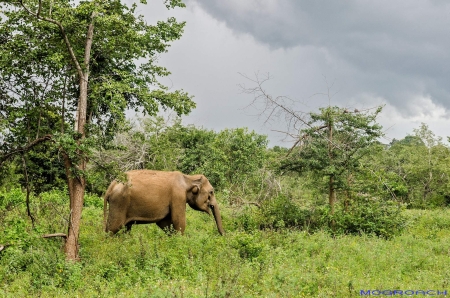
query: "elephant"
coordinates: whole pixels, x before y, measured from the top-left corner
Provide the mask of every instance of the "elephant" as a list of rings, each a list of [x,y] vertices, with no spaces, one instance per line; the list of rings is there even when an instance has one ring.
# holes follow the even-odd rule
[[[114,180],[109,186],[104,197],[104,216],[105,232],[111,232],[115,234],[124,227],[130,232],[132,224],[140,224],[155,223],[162,229],[168,232],[167,228],[172,228],[184,235],[186,224],[186,203],[195,210],[206,212],[210,215],[209,209],[212,210],[219,233],[224,235],[219,207],[212,186],[206,177],[202,175],[186,175],[177,171],[172,172],[149,170],[133,170],[125,173],[127,177],[127,182],[123,183]],[[107,206],[109,202],[109,213]]]

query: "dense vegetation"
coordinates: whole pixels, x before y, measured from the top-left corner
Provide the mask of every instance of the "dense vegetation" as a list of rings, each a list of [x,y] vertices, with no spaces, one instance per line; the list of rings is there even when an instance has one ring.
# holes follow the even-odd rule
[[[149,24],[137,12],[138,4],[114,0],[70,1],[61,0],[43,1],[30,0],[26,1],[2,0],[0,18],[0,164],[18,155],[22,157],[23,170],[27,169],[28,152],[35,151],[36,146],[43,143],[62,161],[58,164],[65,172],[70,201],[70,215],[65,250],[68,259],[73,261],[79,258],[78,242],[84,196],[87,184],[85,174],[92,148],[107,146],[125,120],[125,112],[130,109],[154,116],[160,109],[170,109],[180,115],[189,113],[195,106],[191,96],[182,90],[171,90],[160,82],[160,78],[171,73],[156,62],[159,54],[166,52],[171,42],[180,38],[185,24],[172,17]],[[179,0],[163,0],[163,4],[169,9],[186,6]]]
[[[450,213],[442,210],[409,210],[404,214],[409,225],[403,234],[387,240],[365,234],[333,236],[323,231],[311,233],[294,229],[282,228],[262,230],[248,226],[248,218],[235,216],[242,211],[230,206],[225,197],[221,196],[223,218],[227,234],[223,237],[218,236],[213,219],[189,209],[186,235],[168,237],[154,225],[144,225],[133,228],[132,233],[110,237],[102,232],[102,200],[96,196],[88,196],[83,216],[81,236],[81,262],[68,264],[61,249],[61,239],[41,239],[42,233],[59,230],[66,225],[62,206],[67,203],[65,192],[53,191],[32,198],[32,208],[37,219],[35,229],[30,226],[23,203],[25,195],[18,189],[3,194],[9,203],[7,209],[2,205],[1,222],[1,239],[12,243],[0,254],[0,296],[5,297],[100,297],[325,297],[345,297],[359,296],[360,290],[377,289],[423,289],[443,290],[448,289],[450,272],[448,266],[448,248],[450,244]]]
[[[382,107],[362,111],[330,106],[308,113],[296,110],[280,97],[269,96],[262,87],[263,80],[252,80],[257,86],[243,91],[254,95],[254,105],[266,107],[261,115],[283,116],[294,141],[293,148],[269,147],[267,138],[245,128],[216,131],[192,125],[183,125],[180,117],[195,108],[192,96],[181,90],[172,91],[157,80],[170,72],[157,64],[157,58],[183,33],[184,23],[171,18],[149,26],[137,12],[138,4],[123,4],[118,0],[69,2],[65,1],[23,1],[5,0],[1,2],[0,25],[0,295],[7,297],[74,297],[78,296],[121,297],[328,297],[359,296],[361,290],[446,290],[450,281],[449,256],[450,230],[450,147],[423,124],[403,139],[384,144],[382,128],[376,121]],[[112,179],[123,180],[124,172],[133,169],[177,170],[187,174],[204,174],[214,186],[221,210],[226,234],[220,238],[210,217],[189,209],[186,236],[166,235],[154,225],[137,226],[132,232],[111,236],[103,232],[103,193]],[[148,116],[130,123],[126,121],[125,112],[134,110]],[[180,0],[163,0],[168,10],[185,6]],[[177,118],[155,117],[161,109],[176,112]],[[64,237],[42,238],[52,232]]]
[[[448,287],[450,272],[447,265],[450,222],[448,210],[447,181],[448,147],[432,134],[424,124],[411,135],[387,145],[374,142],[353,173],[351,187],[337,189],[337,200],[334,213],[329,212],[327,175],[320,181],[314,172],[283,172],[281,166],[288,150],[280,147],[268,148],[266,137],[244,129],[230,129],[218,132],[193,126],[183,126],[179,120],[169,121],[159,118],[146,118],[138,123],[125,127],[108,150],[98,151],[87,175],[89,193],[86,197],[81,230],[80,262],[68,263],[65,259],[59,238],[42,239],[42,234],[66,231],[68,198],[63,172],[50,171],[52,164],[35,159],[36,164],[28,169],[31,192],[29,200],[33,224],[26,211],[26,184],[19,159],[2,168],[0,199],[0,243],[9,244],[0,254],[0,290],[3,296],[86,296],[219,297],[266,296],[305,297],[358,296],[360,290],[377,289],[429,289],[444,290]],[[137,226],[131,233],[110,237],[102,231],[102,194],[112,175],[111,168],[126,170],[132,168],[149,168],[165,170],[181,170],[187,173],[203,172],[216,186],[226,234],[219,238],[212,218],[189,209],[186,235],[168,237],[154,225]],[[43,151],[39,154],[51,156],[51,152]]]

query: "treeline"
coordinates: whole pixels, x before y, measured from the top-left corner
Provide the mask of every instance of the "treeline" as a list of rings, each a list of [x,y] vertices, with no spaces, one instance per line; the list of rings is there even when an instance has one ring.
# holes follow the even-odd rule
[[[317,179],[317,173],[289,168],[285,164],[294,163],[296,156],[286,148],[278,146],[269,149],[267,137],[244,128],[226,129],[218,132],[193,125],[183,125],[178,117],[170,121],[162,117],[149,117],[123,127],[110,145],[105,149],[94,150],[90,165],[85,174],[88,181],[87,188],[89,192],[101,195],[111,180],[117,178],[121,172],[134,169],[176,170],[189,174],[202,173],[207,176],[217,190],[227,193],[240,191],[239,196],[245,197],[250,201],[260,201],[269,198],[265,195],[259,195],[262,189],[271,188],[305,197],[303,200],[326,201],[327,187],[326,172],[322,173],[322,179]],[[354,171],[346,177],[346,184],[337,186],[337,196],[339,202],[354,194],[362,194],[385,200],[393,200],[404,204],[409,208],[427,208],[444,207],[450,205],[450,148],[423,123],[409,135],[400,140],[393,139],[388,145],[376,140],[370,145],[365,155],[358,160]],[[19,156],[0,168],[0,187],[3,191],[19,186],[25,189],[29,187],[36,193],[58,188],[64,189],[66,176],[58,151],[47,144],[43,144],[28,153],[25,161]],[[24,166],[29,178],[25,179]]]
[[[257,171],[267,165],[266,160],[268,152],[266,136],[259,135],[245,128],[228,129],[218,132],[191,125],[183,126],[180,119],[168,120],[160,117],[146,118],[120,132],[117,136],[108,150],[96,151],[93,156],[96,161],[90,169],[91,173],[97,178],[89,180],[92,186],[91,190],[100,193],[105,185],[99,185],[97,180],[108,180],[108,173],[122,172],[133,169],[150,169],[170,171],[177,170],[188,174],[203,173],[219,191],[244,182]],[[108,169],[113,171],[104,171]]]
[[[263,188],[270,184],[274,189],[283,190],[289,189],[305,199],[325,198],[329,187],[325,172],[289,167],[287,165],[301,162],[300,157],[286,148],[276,146],[269,149],[267,137],[244,128],[226,129],[218,132],[193,125],[183,125],[178,117],[170,121],[162,117],[151,117],[123,127],[111,144],[105,149],[94,151],[89,168],[86,172],[88,191],[100,195],[104,192],[109,182],[122,172],[134,169],[150,169],[170,171],[177,170],[187,174],[201,173],[208,177],[217,190],[224,192],[243,190],[241,194],[253,202],[268,198],[264,195],[254,196]],[[385,200],[393,200],[404,204],[409,208],[431,208],[448,206],[450,202],[450,161],[449,146],[433,133],[425,123],[401,140],[393,139],[390,143],[384,144],[378,140],[369,145],[364,156],[357,160],[352,172],[345,175],[345,183],[337,186],[337,197],[340,202],[352,194],[362,194]],[[19,186],[25,189],[27,185],[24,172],[24,164],[28,175],[28,185],[34,192],[39,193],[56,188],[64,188],[66,177],[58,151],[45,143],[28,153],[25,161],[19,156],[10,163],[5,163],[0,169],[0,186],[3,191]],[[321,164],[321,159],[312,161]]]
[[[385,256],[393,246],[403,248],[395,251],[406,251],[404,272],[416,272],[406,260],[417,260],[416,252],[428,260],[430,254],[435,256],[427,268],[435,269],[437,260],[446,255],[445,235],[450,224],[445,212],[412,210],[405,212],[404,208],[448,208],[449,147],[424,124],[403,139],[384,144],[378,141],[371,142],[357,160],[339,159],[354,162],[351,166],[342,163],[343,171],[330,171],[325,157],[316,160],[316,168],[307,169],[308,164],[298,160],[300,148],[268,147],[267,137],[244,128],[215,131],[191,125],[183,125],[178,117],[172,121],[159,117],[152,117],[124,126],[106,149],[93,148],[89,166],[83,174],[88,181],[84,204],[81,238],[81,263],[65,262],[59,239],[43,240],[42,234],[65,232],[67,228],[69,200],[65,173],[57,150],[49,143],[40,144],[23,156],[19,155],[2,165],[0,180],[0,276],[4,292],[62,295],[73,296],[73,292],[116,294],[128,290],[130,284],[137,285],[148,295],[148,284],[159,286],[162,279],[171,292],[174,281],[196,284],[186,291],[193,291],[205,269],[214,274],[214,291],[218,291],[218,284],[228,289],[236,284],[236,276],[244,276],[237,281],[251,288],[263,277],[268,281],[258,286],[266,292],[274,291],[271,283],[286,285],[284,281],[273,278],[275,272],[285,272],[286,263],[297,262],[299,267],[307,259],[316,272],[307,284],[328,276],[321,268],[330,265],[330,260],[338,259],[333,266],[347,268],[349,255],[359,254],[350,270],[366,272],[368,261],[375,266],[386,263]],[[110,238],[102,229],[102,195],[111,179],[121,179],[121,171],[148,168],[163,170],[178,170],[189,174],[204,173],[214,185],[221,209],[226,236],[218,237],[212,219],[198,212],[188,212],[188,227],[186,237],[168,237],[153,225],[143,225],[129,233]],[[329,201],[329,173],[336,173],[336,200],[333,213]],[[333,144],[338,147],[338,141],[346,140],[336,129]],[[296,275],[292,288],[295,292],[301,276]],[[389,269],[391,265],[374,269],[374,274]],[[341,285],[348,281],[348,273],[342,273]],[[222,272],[232,272],[224,284]],[[368,279],[364,275],[359,283],[365,285]],[[312,139],[301,146],[313,146]],[[334,253],[337,245],[342,248],[340,253]],[[359,236],[329,237],[350,234]],[[306,153],[313,156],[312,147]],[[248,273],[241,272],[248,265]],[[314,297],[318,290],[310,290]],[[379,280],[387,278],[384,272]],[[383,238],[392,239],[386,243]]]
[[[277,146],[269,149],[267,137],[244,128],[226,129],[218,132],[193,125],[183,125],[178,117],[171,120],[160,117],[147,117],[135,123],[125,125],[106,149],[96,148],[90,158],[90,164],[85,174],[88,192],[101,196],[112,179],[121,179],[121,172],[134,169],[177,170],[187,174],[201,173],[207,176],[218,192],[221,203],[240,210],[235,214],[242,229],[278,228],[291,227],[310,230],[327,229],[334,233],[370,233],[385,237],[389,237],[401,231],[404,224],[401,210],[405,208],[432,208],[447,207],[450,203],[449,179],[450,175],[449,147],[424,124],[403,139],[384,144],[378,140],[372,142],[365,147],[358,159],[345,159],[342,170],[336,174],[335,188],[336,201],[332,209],[329,203],[330,183],[330,165],[318,155],[315,160],[308,160],[317,168],[293,167],[306,161],[301,160],[304,151],[296,147],[292,150]],[[48,149],[48,145],[43,144],[28,153],[26,159],[18,157],[1,168],[1,194],[18,186],[37,194],[54,189],[65,190],[66,175],[57,151]],[[304,147],[315,143],[311,140]],[[312,153],[308,153],[311,159],[315,157]]]

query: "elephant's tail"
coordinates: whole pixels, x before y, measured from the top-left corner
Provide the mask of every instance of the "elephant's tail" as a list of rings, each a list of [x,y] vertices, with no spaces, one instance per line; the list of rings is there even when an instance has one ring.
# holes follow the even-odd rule
[[[104,215],[103,222],[103,229],[106,233],[107,223],[107,217],[108,209],[107,211],[108,198],[105,193],[104,200],[104,204],[103,209],[104,207],[103,214]]]

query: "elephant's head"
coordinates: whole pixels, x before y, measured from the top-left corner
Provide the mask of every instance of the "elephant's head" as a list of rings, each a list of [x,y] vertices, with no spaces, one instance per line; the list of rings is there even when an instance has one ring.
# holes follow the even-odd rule
[[[195,210],[202,211],[210,214],[210,209],[211,209],[215,219],[219,233],[222,235],[224,235],[219,207],[214,193],[214,189],[206,177],[202,175],[188,176],[185,175],[188,184],[187,197],[187,202],[191,208]]]

